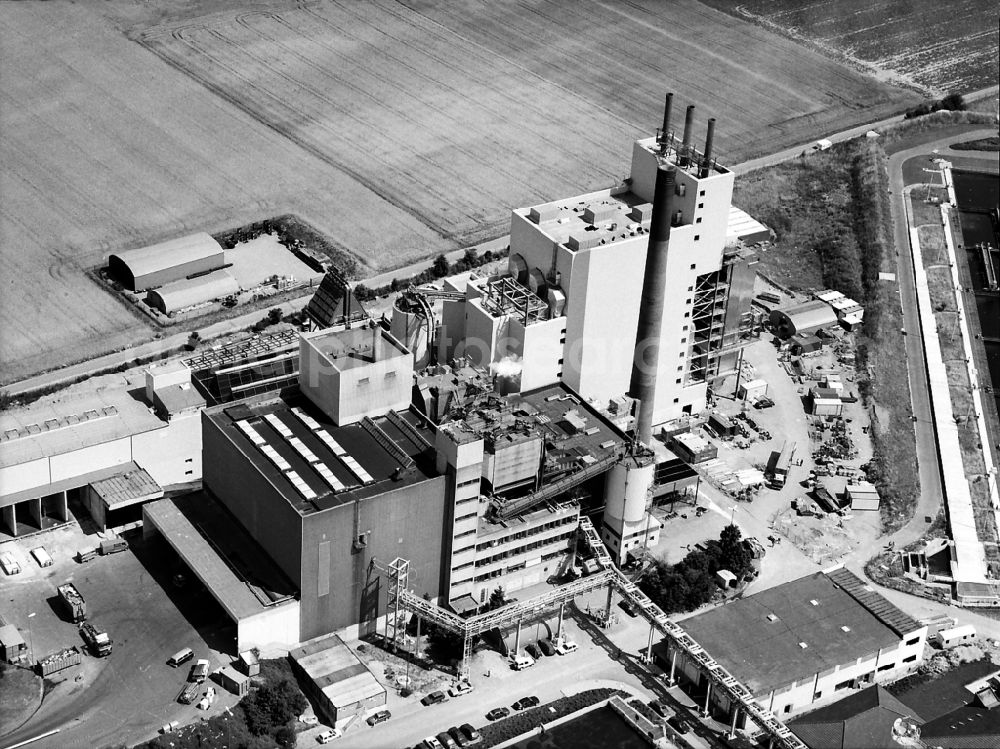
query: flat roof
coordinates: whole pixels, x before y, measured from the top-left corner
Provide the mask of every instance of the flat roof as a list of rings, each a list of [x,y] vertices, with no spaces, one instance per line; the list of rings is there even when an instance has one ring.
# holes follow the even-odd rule
[[[155,480],[143,469],[133,462],[124,467],[124,471],[117,475],[91,482],[90,487],[109,509],[127,506],[151,498],[163,497],[163,490]]]
[[[385,688],[338,636],[332,634],[309,641],[290,651],[289,655],[318,687],[333,706],[338,708],[353,705],[363,700],[386,694]]]
[[[341,371],[368,365],[373,361],[409,356],[409,352],[387,331],[380,326],[373,324],[338,330],[326,330],[301,335],[307,344],[329,358],[335,367]]]
[[[0,413],[0,468],[16,465],[33,460],[62,454],[167,426],[150,409],[144,398],[144,390],[136,390],[135,395],[123,384],[117,387],[104,387],[95,391],[60,395],[33,403],[25,407]],[[5,493],[0,485],[0,496]]]
[[[186,410],[200,408],[206,406],[206,399],[191,383],[185,382],[156,388],[154,392],[165,410],[170,414],[175,414]]]
[[[293,585],[263,550],[213,497],[203,492],[195,492],[184,496],[155,501],[144,506],[144,516],[157,528],[233,619],[237,621],[258,614],[274,601],[289,598],[295,593]]]
[[[634,206],[650,206],[649,202],[627,190],[614,193],[609,189],[572,197],[516,210],[518,214],[529,217],[534,213],[541,219],[536,224],[544,234],[558,244],[565,246],[571,235],[576,236],[602,239],[606,243],[638,237],[647,243],[651,214],[642,222],[627,216]],[[588,209],[597,213],[601,217],[594,223],[584,218]],[[642,231],[630,234],[627,227],[632,224],[645,227]],[[614,230],[606,228],[610,224],[617,224]],[[588,231],[590,226],[597,226],[596,230]]]
[[[921,626],[872,590],[865,605],[843,587],[848,575],[855,580],[859,590],[865,586],[853,574],[842,569],[833,574],[819,572],[769,589],[684,620],[684,629],[721,664],[758,696],[787,685],[792,682],[875,653],[882,648],[895,647],[902,637],[887,621],[897,624],[909,618],[913,632]]]
[[[436,476],[433,433],[415,413],[409,410],[373,419],[379,438],[386,438],[397,449],[392,453],[361,422],[339,427],[296,389],[280,397],[267,396],[233,405],[215,407],[204,412],[299,513],[305,515],[424,481]],[[347,459],[352,459],[373,480],[366,485]],[[309,498],[298,488],[289,472],[293,472],[314,496]],[[322,473],[327,472],[342,488],[334,489]],[[316,425],[332,442],[327,442],[309,423]],[[293,442],[293,438],[309,452],[305,456]],[[245,431],[248,427],[256,434],[260,445]],[[427,442],[421,443],[414,434],[420,434]],[[405,458],[409,465],[405,467],[400,458]],[[344,452],[339,457],[336,448]],[[286,438],[279,429],[288,433]]]
[[[15,626],[11,624],[0,625],[0,643],[7,648],[17,647],[25,644],[24,640]]]

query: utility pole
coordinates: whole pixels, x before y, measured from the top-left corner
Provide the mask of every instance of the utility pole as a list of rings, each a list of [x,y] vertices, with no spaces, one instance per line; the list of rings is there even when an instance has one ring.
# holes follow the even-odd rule
[[[33,644],[31,628],[31,619],[37,614],[34,612],[27,614],[28,623],[29,645],[29,668],[33,668]]]

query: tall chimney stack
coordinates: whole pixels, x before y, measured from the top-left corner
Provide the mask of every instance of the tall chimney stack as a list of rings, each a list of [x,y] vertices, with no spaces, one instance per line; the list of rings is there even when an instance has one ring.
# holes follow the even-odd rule
[[[661,152],[665,152],[668,144],[668,138],[672,106],[673,93],[666,93],[663,119],[659,143],[661,147]]]
[[[675,190],[676,168],[672,166],[659,166],[657,171],[649,237],[629,394],[640,401],[635,433],[637,440],[648,446],[652,439],[652,423],[666,278],[666,266],[673,198]]]
[[[679,162],[680,166],[687,166],[690,162],[690,146],[693,127],[695,105],[688,105],[686,112],[682,146],[679,156]]]
[[[698,175],[700,179],[708,178],[711,164],[716,119],[711,117],[708,121],[708,126],[704,152],[700,171]]]

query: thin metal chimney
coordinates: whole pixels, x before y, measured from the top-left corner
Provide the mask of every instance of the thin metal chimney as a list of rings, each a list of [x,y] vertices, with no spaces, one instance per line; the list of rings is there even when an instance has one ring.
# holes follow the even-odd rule
[[[715,126],[716,122],[715,118],[708,119],[708,126],[706,138],[705,147],[699,174],[699,178],[703,179],[708,177],[711,166]]]
[[[629,394],[640,402],[635,431],[637,440],[648,446],[652,439],[652,422],[666,280],[667,249],[669,243],[672,206],[675,191],[676,167],[672,166],[659,166],[656,177],[649,240],[646,259]]]
[[[669,133],[672,105],[673,93],[667,93],[665,99],[664,113],[659,142],[661,147],[661,152],[665,152],[668,144]]]
[[[690,162],[690,146],[693,127],[695,105],[689,105],[686,110],[685,123],[683,134],[683,140],[678,162],[680,166],[687,166]]]

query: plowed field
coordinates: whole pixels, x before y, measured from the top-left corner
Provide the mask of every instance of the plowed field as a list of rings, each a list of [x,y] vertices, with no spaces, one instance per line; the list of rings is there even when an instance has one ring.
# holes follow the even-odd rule
[[[685,103],[698,105],[696,136],[701,141],[707,116],[718,117],[717,152],[723,162],[734,162],[855,124],[877,120],[915,100],[915,95],[881,84],[792,41],[694,2],[555,0],[470,3],[376,0],[369,2],[250,2],[252,10],[224,9],[229,0],[141,3],[112,0],[105,4],[23,2],[0,4],[2,247],[5,284],[0,306],[0,381],[7,381],[152,337],[149,326],[84,276],[110,253],[198,230],[216,231],[285,212],[300,215],[374,269],[388,269],[505,232],[510,208],[607,187],[627,176],[631,140],[656,132],[665,90],[676,91],[681,118]]]
[[[996,85],[1000,51],[1000,36],[996,3],[991,0],[909,0],[903,3],[896,0],[754,0],[735,5],[727,0],[705,0],[709,4],[742,18],[747,18],[801,40],[815,43],[835,56],[842,56],[884,79],[895,79],[936,94],[954,91],[964,93]]]

